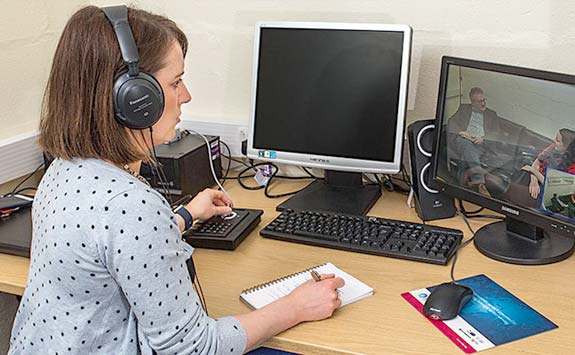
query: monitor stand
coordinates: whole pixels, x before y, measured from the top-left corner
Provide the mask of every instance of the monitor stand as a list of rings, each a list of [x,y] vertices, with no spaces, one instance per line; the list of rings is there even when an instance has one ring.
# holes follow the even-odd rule
[[[575,245],[575,239],[556,233],[507,217],[504,221],[494,223],[484,226],[475,233],[474,243],[477,249],[483,254],[491,258],[496,260],[514,264],[529,265],[539,265],[557,262],[565,259],[573,253]]]
[[[367,185],[363,184],[363,177],[361,173],[354,173],[325,170],[325,179],[315,181],[293,196],[276,207],[276,210],[280,211],[286,209],[312,210],[336,212],[359,215],[364,215],[375,203],[381,195],[381,189],[379,185]]]

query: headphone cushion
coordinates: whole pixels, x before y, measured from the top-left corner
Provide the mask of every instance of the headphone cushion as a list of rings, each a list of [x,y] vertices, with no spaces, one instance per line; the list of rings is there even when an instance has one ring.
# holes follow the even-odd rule
[[[163,113],[164,105],[164,97],[162,89],[158,81],[153,76],[141,71],[137,76],[129,76],[127,72],[121,73],[117,76],[114,83],[113,92],[115,116],[119,123],[131,129],[135,129],[139,130],[149,128],[157,122]]]

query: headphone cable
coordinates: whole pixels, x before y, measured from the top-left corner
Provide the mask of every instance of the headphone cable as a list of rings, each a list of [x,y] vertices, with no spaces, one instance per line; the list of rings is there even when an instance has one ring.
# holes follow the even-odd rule
[[[158,178],[163,189],[169,200],[170,206],[172,206],[172,202],[171,195],[166,187],[167,185],[167,179],[163,172],[163,170],[158,160],[155,148],[153,137],[153,131],[152,127],[149,127],[150,136],[151,140],[153,157],[156,163],[156,171],[158,174]],[[194,267],[194,278],[192,281],[194,288],[198,294],[203,308],[207,316],[208,312],[207,305],[196,268]],[[190,256],[190,260],[193,266],[193,258],[194,257]],[[210,163],[211,161],[211,155],[210,157]],[[213,172],[213,166],[212,169]]]
[[[167,188],[167,177],[164,181],[164,175],[159,161],[156,154],[153,137],[153,130],[150,125],[149,130],[151,143],[152,147],[148,147],[147,142],[143,139],[146,147],[149,151],[151,151],[154,162],[152,162],[149,164],[152,171],[152,174],[157,176],[161,190],[160,193],[164,195],[165,198],[169,203],[171,207],[173,204],[170,192]],[[143,133],[144,132],[140,131],[142,136],[143,137]]]
[[[222,140],[220,138],[220,144],[227,148],[227,152],[228,150],[228,154],[227,158],[222,151],[222,157],[224,157],[229,160],[228,161],[228,162],[225,173],[223,173],[222,182],[221,180],[222,185],[225,184],[226,181],[228,177],[228,175],[230,171],[232,159],[230,147]]]
[[[35,174],[44,166],[44,162],[43,162],[38,166],[25,178],[16,185],[9,194],[5,195],[6,196],[13,195],[25,190],[30,189],[36,189],[31,187],[29,188],[24,188],[19,190],[17,189],[21,186]]]
[[[215,172],[215,170],[213,164],[213,158],[210,144],[207,138],[202,134],[194,130],[190,129],[185,130],[193,133],[201,137],[205,141],[207,150],[208,152],[209,163],[212,175],[214,180],[219,187],[220,189],[226,196],[230,201],[232,200],[230,196],[223,186],[220,182]]]

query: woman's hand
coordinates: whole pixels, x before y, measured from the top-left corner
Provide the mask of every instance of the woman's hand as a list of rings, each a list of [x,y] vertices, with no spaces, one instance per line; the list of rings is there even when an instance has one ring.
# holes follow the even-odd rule
[[[533,172],[533,167],[529,165],[524,165],[521,169],[521,170],[531,173]]]
[[[531,177],[529,187],[529,192],[531,196],[533,199],[537,199],[540,193],[540,187],[538,179],[535,176],[531,175]]]
[[[472,139],[471,139],[474,144],[483,144],[484,140],[483,137],[477,136],[473,136]]]
[[[469,132],[465,131],[461,131],[457,134],[463,138],[470,140],[472,140],[472,136]]]
[[[321,275],[322,281],[317,282],[313,280],[308,281],[297,288],[285,298],[292,302],[293,309],[296,315],[298,322],[320,320],[331,316],[335,309],[341,306],[341,301],[339,297],[337,289],[343,287],[345,282],[342,278],[336,277],[331,273],[326,275]]]
[[[205,189],[196,195],[185,207],[195,219],[206,220],[215,215],[224,215],[232,212],[232,202],[222,191],[211,189]]]
[[[320,320],[331,316],[336,308],[341,307],[341,302],[338,298],[338,293],[337,289],[343,287],[345,282],[342,278],[336,277],[332,274],[321,275],[322,281],[310,280],[296,288],[289,295],[280,298],[264,307],[248,313],[234,316],[239,320],[246,331],[247,335],[246,349],[252,349],[271,337],[301,322]]]

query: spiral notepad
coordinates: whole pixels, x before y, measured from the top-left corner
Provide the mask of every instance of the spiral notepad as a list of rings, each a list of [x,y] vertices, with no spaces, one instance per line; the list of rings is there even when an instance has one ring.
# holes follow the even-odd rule
[[[312,278],[310,273],[313,269],[320,274],[333,274],[344,279],[345,284],[342,288],[338,289],[340,299],[343,306],[373,295],[374,289],[328,262],[314,267],[310,268],[263,283],[244,290],[240,293],[240,299],[252,309],[259,309],[290,293],[299,286]]]

